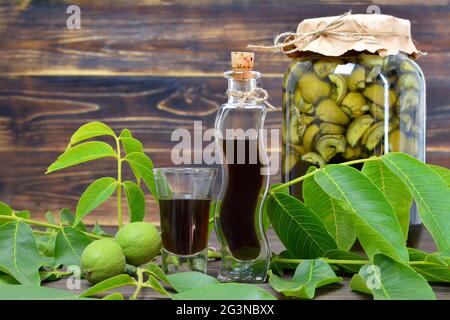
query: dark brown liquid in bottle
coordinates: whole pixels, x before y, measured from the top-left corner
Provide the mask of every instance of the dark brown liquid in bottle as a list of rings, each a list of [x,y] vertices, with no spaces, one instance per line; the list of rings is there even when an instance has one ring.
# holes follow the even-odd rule
[[[263,182],[263,176],[261,172],[262,165],[259,158],[258,139],[235,139],[231,140],[222,140],[225,157],[227,154],[227,147],[233,146],[234,157],[233,162],[225,160],[228,172],[228,181],[225,193],[221,203],[220,220],[221,229],[232,255],[239,260],[252,260],[258,257],[260,253],[260,242],[257,235],[256,222],[258,201]]]
[[[159,200],[161,223],[162,237],[163,247],[169,252],[180,255],[190,255],[195,254],[207,248],[209,218],[210,200],[204,199],[185,199],[181,199]]]

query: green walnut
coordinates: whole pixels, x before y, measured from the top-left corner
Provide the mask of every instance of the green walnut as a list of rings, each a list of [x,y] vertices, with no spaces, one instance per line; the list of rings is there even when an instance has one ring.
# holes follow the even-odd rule
[[[385,133],[385,131],[384,122],[378,122],[374,124],[364,133],[364,134],[361,140],[362,145],[369,151],[372,151],[381,141]],[[388,133],[395,129],[399,125],[395,122],[390,122],[389,124]]]
[[[383,65],[382,70],[385,72],[389,72],[399,68],[400,62],[401,62],[399,56],[397,55],[389,55],[383,58]]]
[[[294,105],[300,112],[308,114],[313,114],[314,112],[314,105],[313,105],[310,103],[305,102],[305,100],[303,100],[302,94],[300,90],[296,90],[295,92],[293,102],[294,100]]]
[[[320,128],[317,125],[313,124],[314,125],[310,125],[305,131],[303,137],[303,145],[305,149],[307,152],[311,151],[312,146],[315,136],[320,132]]]
[[[304,103],[304,101],[300,91],[298,90],[296,90],[294,94],[294,106],[298,108],[298,107]]]
[[[322,121],[340,125],[347,125],[350,121],[348,116],[337,104],[333,99],[323,99],[316,108],[316,117]]]
[[[384,124],[383,122],[380,122],[373,124],[364,134],[361,140],[362,145],[368,150],[371,151],[380,143],[382,138],[384,135]]]
[[[418,91],[410,89],[409,90],[405,90],[400,93],[400,97],[399,98],[397,106],[396,104],[397,109],[400,109],[397,107],[400,107],[402,112],[403,111],[407,111],[406,112],[411,110],[418,109],[417,108],[419,104],[419,95]],[[397,110],[398,113],[400,110]]]
[[[397,85],[399,89],[400,90],[411,89],[420,90],[420,84],[418,79],[416,75],[412,73],[407,73],[409,74],[404,74],[399,77],[398,80]]]
[[[365,69],[363,66],[356,66],[348,78],[347,82],[349,91],[355,91],[359,89],[361,89],[365,87],[366,74]]]
[[[402,62],[401,62],[400,66],[400,70],[403,72],[415,72],[417,69],[411,61],[406,60]]]
[[[152,224],[144,222],[133,222],[121,228],[117,233],[114,240],[120,245],[126,258],[126,262],[134,266],[138,266],[147,263],[156,257],[160,252],[162,241],[160,234],[156,227]]]
[[[297,82],[301,75],[305,73],[307,71],[306,70],[310,69],[310,63],[303,62],[299,62],[295,61],[289,67],[289,74],[288,76],[284,78],[283,85],[283,89],[284,89],[288,92],[293,93],[294,89],[295,91],[295,86],[289,85],[292,83],[297,83]]]
[[[289,132],[290,143],[294,144],[298,144],[302,141],[300,141],[299,130],[299,121],[297,116],[295,116],[291,118]]]
[[[283,163],[284,167],[284,171],[286,172],[290,172],[294,167],[297,163],[297,158],[293,153],[289,153],[288,157],[286,161],[286,163]]]
[[[313,104],[321,98],[328,97],[331,91],[331,86],[325,81],[321,80],[314,72],[310,72],[303,75],[298,82],[298,89],[300,90],[304,100],[309,103]]]
[[[94,284],[123,273],[126,265],[126,259],[123,251],[120,245],[116,243],[113,239],[100,239],[89,244],[82,253],[80,259],[81,269],[85,277],[90,283]]]
[[[347,159],[348,160],[355,159],[361,156],[361,147],[358,145],[354,147],[350,147],[348,144],[345,150],[342,154],[343,158]]]
[[[320,124],[320,132],[323,134],[332,134],[341,135],[345,134],[346,130],[346,127],[330,123],[328,123],[324,122]]]
[[[305,127],[310,125],[314,120],[314,118],[310,116],[304,114],[300,114],[299,119],[299,124],[305,126]]]
[[[361,53],[359,56],[359,60],[361,64],[367,67],[372,67],[377,66],[382,67],[383,65],[383,57],[380,56],[375,54],[371,54]]]
[[[330,74],[328,77],[333,84],[334,82],[335,88],[336,88],[334,93],[335,95],[335,99],[338,104],[341,104],[342,101],[346,95],[348,90],[347,85],[347,80],[343,75],[337,74]]]
[[[299,111],[305,113],[309,115],[312,115],[314,112],[314,106],[315,105],[304,102],[303,105],[300,106]]]
[[[323,157],[317,153],[313,152],[308,152],[303,155],[301,159],[315,165],[320,167],[321,166],[325,165],[326,163],[325,159],[323,159]]]
[[[371,71],[367,74],[365,81],[367,83],[373,83],[381,72],[381,67],[379,66],[374,66]]]
[[[346,148],[346,138],[342,135],[324,135],[318,139],[315,145],[316,149],[326,162],[327,162],[332,158],[338,153],[343,153]]]
[[[321,59],[315,62],[313,68],[314,72],[321,78],[324,78],[333,73],[337,66],[338,65],[342,63],[342,61],[338,59],[334,58],[329,58],[325,59]]]
[[[304,114],[296,113],[295,112],[291,114],[291,118],[289,132],[290,142],[294,144],[298,144],[301,143],[302,138],[304,134],[306,127],[315,119],[312,117],[308,116]]]
[[[351,146],[349,147],[355,147],[356,145],[364,134],[370,127],[373,124],[374,120],[371,115],[364,115],[357,118],[349,125],[346,136],[348,144]]]
[[[402,145],[407,139],[406,135],[398,129],[395,129],[390,132],[388,136],[389,142],[389,150],[392,152],[399,152]]]
[[[295,153],[296,154],[299,156],[302,154],[306,153],[305,149],[301,144],[299,145],[295,145],[289,144],[289,148],[291,148]]]
[[[313,104],[307,103],[304,100],[301,94],[300,90],[296,90],[295,94],[294,95],[294,103],[297,108],[301,113],[312,114],[313,114],[314,110],[314,108]]]
[[[371,84],[364,89],[363,93],[365,97],[366,97],[373,102],[378,105],[383,106],[385,105],[385,89],[383,85],[379,84]],[[388,96],[388,103],[389,107],[393,106],[397,99],[395,92],[393,89],[389,89]]]
[[[405,113],[401,113],[399,117],[400,121],[400,128],[401,128],[403,132],[410,132],[412,128],[413,124],[413,120],[410,114]]]
[[[297,79],[299,78],[309,70],[311,69],[311,62],[307,61],[309,62],[304,61],[300,62],[297,61],[292,64],[290,69],[290,73],[297,77]]]
[[[369,107],[370,112],[373,117],[378,120],[384,120],[385,115],[385,111],[384,108],[381,107],[374,103],[371,103]]]
[[[369,108],[363,95],[358,92],[349,92],[346,96],[342,102],[342,110],[351,117],[354,118],[358,117],[364,114]]]

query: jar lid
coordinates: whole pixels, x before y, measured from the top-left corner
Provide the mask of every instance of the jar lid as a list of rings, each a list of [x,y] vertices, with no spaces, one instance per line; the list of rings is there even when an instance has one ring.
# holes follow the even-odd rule
[[[381,56],[393,55],[402,52],[415,58],[422,54],[414,45],[411,34],[411,24],[409,20],[397,18],[393,16],[380,14],[352,14],[348,12],[340,16],[323,17],[303,20],[299,23],[296,33],[288,32],[278,35],[273,46],[249,46],[256,49],[266,48],[279,49],[284,53],[290,57],[301,57],[313,53],[328,56],[341,56],[351,51],[361,52],[366,51],[379,54]]]

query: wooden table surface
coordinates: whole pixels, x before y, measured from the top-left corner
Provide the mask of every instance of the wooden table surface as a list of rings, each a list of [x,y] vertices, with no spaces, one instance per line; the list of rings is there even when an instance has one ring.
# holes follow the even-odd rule
[[[316,290],[316,295],[315,299],[320,300],[360,300],[371,299],[371,296],[351,291],[349,285],[351,275],[341,275],[345,280],[338,284],[331,284]],[[438,300],[450,300],[450,285],[440,284],[433,284],[432,286]],[[435,246],[429,234],[425,231],[419,240],[418,248],[430,252],[435,251]],[[283,250],[283,246],[273,231],[269,229],[268,237],[272,251],[277,253]],[[154,290],[143,288],[138,298],[147,300],[168,299],[153,291]],[[219,269],[220,261],[211,260],[208,265],[208,274],[216,277]],[[67,290],[66,285],[66,279],[47,283],[44,286]],[[122,293],[127,299],[134,291],[135,287],[125,287],[114,290]],[[268,283],[259,285],[273,294],[280,299],[284,299],[283,295],[277,293],[272,289]],[[89,283],[85,280],[81,280],[81,289],[75,289],[76,293],[81,293],[89,287]],[[209,244],[211,247],[218,248],[217,240],[214,234],[211,237]],[[293,275],[284,275],[286,279]],[[100,296],[108,294],[106,293]]]

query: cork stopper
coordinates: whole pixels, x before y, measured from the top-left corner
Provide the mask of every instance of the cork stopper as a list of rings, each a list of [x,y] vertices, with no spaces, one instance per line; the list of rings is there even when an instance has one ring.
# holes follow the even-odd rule
[[[250,71],[253,69],[254,59],[254,53],[252,52],[231,52],[231,60],[232,68],[233,70],[244,71]]]

